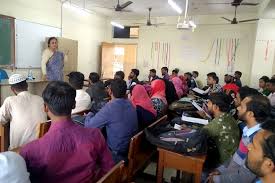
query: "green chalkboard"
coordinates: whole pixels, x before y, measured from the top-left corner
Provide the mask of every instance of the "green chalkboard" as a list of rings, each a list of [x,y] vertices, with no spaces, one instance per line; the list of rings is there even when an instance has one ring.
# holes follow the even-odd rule
[[[0,16],[0,64],[1,66],[5,65],[9,65],[14,64],[14,48],[15,44],[14,33],[14,18],[1,15]]]

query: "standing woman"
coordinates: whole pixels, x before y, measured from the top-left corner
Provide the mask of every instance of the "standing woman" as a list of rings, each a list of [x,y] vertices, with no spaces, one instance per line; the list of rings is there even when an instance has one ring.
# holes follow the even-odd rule
[[[64,61],[64,53],[59,51],[58,50],[58,42],[57,38],[53,37],[50,37],[48,41],[48,48],[43,51],[42,58],[41,66],[42,70],[42,74],[43,74],[42,78],[43,80],[58,81],[63,81],[63,77]]]

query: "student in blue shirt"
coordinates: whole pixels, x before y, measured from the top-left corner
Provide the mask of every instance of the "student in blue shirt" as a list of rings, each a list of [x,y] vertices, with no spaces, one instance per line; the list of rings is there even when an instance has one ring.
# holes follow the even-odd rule
[[[0,80],[6,79],[10,79],[9,78],[6,71],[2,69],[0,69]]]
[[[257,176],[261,179],[256,182],[259,183],[273,183],[275,179],[275,120],[269,120],[267,121],[261,125],[262,130],[259,131],[255,136],[252,143],[248,145],[248,153],[246,163],[246,165],[250,171],[257,175]]]
[[[136,110],[128,98],[127,100],[126,94],[127,86],[124,80],[117,79],[111,81],[110,87],[108,88],[108,92],[112,99],[109,103],[107,103],[95,116],[92,112],[88,114],[85,120],[85,127],[94,128],[106,128],[107,138],[107,143],[112,153],[113,159],[116,163],[122,160],[127,160],[128,150],[129,143],[131,138],[135,135],[138,130],[138,123]]]

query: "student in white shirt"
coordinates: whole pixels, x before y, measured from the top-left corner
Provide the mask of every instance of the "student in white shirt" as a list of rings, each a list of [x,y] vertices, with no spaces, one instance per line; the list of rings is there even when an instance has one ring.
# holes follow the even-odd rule
[[[30,174],[27,171],[27,169],[25,161],[20,155],[14,152],[2,152],[4,153],[0,153],[0,182],[3,183],[30,183],[30,179],[29,178]]]
[[[28,85],[25,77],[19,74],[15,74],[10,77],[9,82],[12,92],[17,96],[11,96],[5,99],[3,104],[0,109],[0,124],[5,124],[10,122],[10,149],[13,149],[19,147],[36,139],[37,137],[37,128],[39,124],[46,121],[47,117],[44,111],[44,104],[43,100],[40,96],[34,95],[28,92]]]
[[[83,91],[84,80],[84,76],[82,73],[78,72],[72,72],[67,75],[69,78],[69,82],[71,86],[75,89],[76,89],[76,96],[75,101],[76,99],[76,104],[75,109],[72,110],[72,114],[74,114],[82,111],[89,110],[91,107],[91,99],[88,93],[84,90]]]

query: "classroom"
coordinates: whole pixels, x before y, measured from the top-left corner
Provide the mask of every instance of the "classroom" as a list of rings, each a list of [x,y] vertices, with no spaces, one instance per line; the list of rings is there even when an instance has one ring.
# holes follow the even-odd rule
[[[192,183],[274,183],[275,177],[275,0],[81,0],[0,0],[0,183]]]

